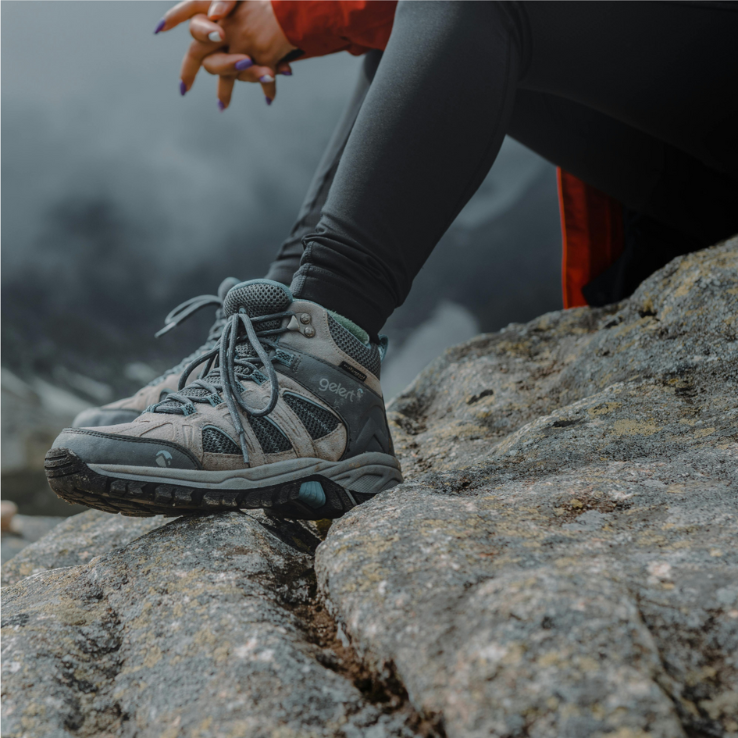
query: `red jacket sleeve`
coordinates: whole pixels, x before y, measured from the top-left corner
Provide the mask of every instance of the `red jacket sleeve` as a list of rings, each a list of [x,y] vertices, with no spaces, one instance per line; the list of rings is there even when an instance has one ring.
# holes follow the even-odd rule
[[[584,306],[588,304],[582,293],[582,288],[612,265],[623,252],[624,242],[622,206],[614,199],[559,168],[558,179],[560,207],[563,241],[563,300],[565,308]]]
[[[290,42],[304,52],[304,57],[320,56],[345,50],[354,55],[362,54],[371,49],[385,49],[391,33],[397,1],[393,0],[272,0],[272,5],[279,24]]]

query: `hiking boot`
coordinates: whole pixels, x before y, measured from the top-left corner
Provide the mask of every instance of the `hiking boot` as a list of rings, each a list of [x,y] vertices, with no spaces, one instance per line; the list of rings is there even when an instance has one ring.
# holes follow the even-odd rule
[[[359,327],[313,302],[295,299],[287,287],[269,280],[251,280],[234,286],[223,302],[226,322],[218,345],[185,367],[178,388],[128,424],[94,429],[76,428],[63,430],[46,457],[47,476],[52,489],[66,501],[133,516],[194,514],[263,507],[274,514],[296,519],[334,518],[403,480],[393,449],[379,379],[386,338],[374,345]],[[186,386],[188,375],[200,366],[200,377]]]
[[[88,408],[77,415],[72,423],[72,427],[91,427],[108,426],[130,422],[140,415],[147,407],[162,400],[169,393],[177,390],[179,377],[183,369],[197,357],[210,350],[216,345],[225,324],[225,316],[222,309],[223,299],[230,289],[240,281],[230,276],[222,282],[216,295],[202,295],[190,299],[175,308],[166,316],[164,328],[157,333],[157,337],[172,329],[201,309],[210,305],[217,305],[215,321],[211,327],[205,343],[192,354],[142,388],[132,396],[98,407]]]

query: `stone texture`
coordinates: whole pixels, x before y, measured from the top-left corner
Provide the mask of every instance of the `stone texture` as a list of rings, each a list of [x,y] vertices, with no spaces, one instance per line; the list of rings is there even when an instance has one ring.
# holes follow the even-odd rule
[[[331,655],[324,655],[295,611],[308,600],[314,585],[311,550],[317,542],[306,527],[295,524],[272,525],[262,516],[232,514],[201,519],[178,519],[81,566],[42,571],[4,590],[3,651],[4,735],[9,736],[236,736],[410,736],[400,720],[371,705],[349,679],[329,668]]]
[[[448,736],[738,736],[738,301],[738,240],[674,262],[645,283],[630,300],[615,308],[561,312],[457,346],[427,369],[392,407],[396,442],[412,481],[339,520],[317,554],[317,572],[331,609],[373,670],[396,673],[420,711],[441,714]]]
[[[13,736],[425,736],[693,738],[738,737],[738,348],[738,238],[708,251],[678,259],[646,282],[631,299],[615,307],[557,312],[453,348],[428,368],[391,406],[390,420],[407,482],[336,521],[320,544],[326,528],[235,514],[167,523],[89,513],[70,519],[4,566],[3,650],[4,735]]]
[[[76,566],[89,562],[93,557],[101,555],[124,545],[152,530],[165,524],[167,519],[161,516],[142,519],[129,518],[118,515],[112,515],[96,510],[90,510],[84,513],[64,519],[55,525],[50,532],[34,545],[25,547],[2,567],[2,586],[13,584],[26,577],[51,569]]]
[[[29,515],[23,515],[15,514],[9,524],[9,529],[2,532],[1,555],[3,565],[26,547],[44,537],[65,518],[51,516]]]

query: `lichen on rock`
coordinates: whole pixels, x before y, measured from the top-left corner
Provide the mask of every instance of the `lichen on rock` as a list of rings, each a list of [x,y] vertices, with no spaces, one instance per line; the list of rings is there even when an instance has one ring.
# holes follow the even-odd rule
[[[326,531],[253,513],[197,519],[125,521],[102,513],[84,513],[22,552],[3,569],[3,643],[4,736],[384,736],[675,737],[738,737],[738,340],[738,238],[708,250],[679,258],[646,281],[630,299],[609,308],[561,311],[456,346],[426,369],[390,407],[390,421],[407,482],[349,513]]]

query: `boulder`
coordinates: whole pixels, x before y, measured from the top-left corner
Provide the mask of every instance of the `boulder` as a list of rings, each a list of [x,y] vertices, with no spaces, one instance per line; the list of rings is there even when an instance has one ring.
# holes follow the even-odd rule
[[[80,565],[40,571],[4,589],[3,636],[4,736],[152,736],[366,736],[378,737],[411,735],[406,711],[396,710],[389,714],[374,705],[354,683],[355,666],[340,657],[340,641],[331,649],[322,646],[335,640],[335,630],[316,602],[312,552],[319,541],[305,525],[283,522],[272,523],[263,515],[230,514],[205,518],[181,518],[151,530],[152,523],[136,519],[117,540],[124,545]],[[107,520],[88,520],[79,523],[106,526]]]
[[[390,422],[407,481],[326,527],[236,513],[197,519],[125,519],[94,512],[73,517],[4,567],[3,650],[4,736],[380,736],[697,738],[738,736],[738,350],[738,238],[708,250],[679,258],[647,280],[629,300],[609,308],[561,311],[466,342],[436,359],[390,407]]]
[[[101,555],[124,545],[152,530],[165,524],[166,519],[160,516],[138,519],[108,514],[94,509],[84,513],[64,519],[56,524],[46,535],[33,545],[25,548],[2,566],[2,586],[11,585],[29,576],[52,569],[77,566],[89,562],[93,557]]]
[[[360,508],[337,523],[317,553],[317,573],[331,609],[373,672],[395,674],[420,712],[441,714],[448,736],[738,736],[738,435],[738,239],[718,247],[676,260],[647,281],[624,304],[600,310],[580,309],[556,313],[473,340],[445,353],[391,406],[394,436],[412,481]]]

